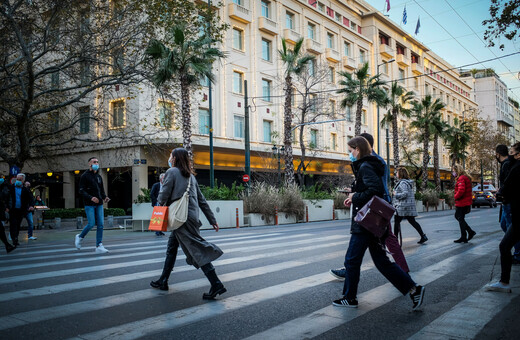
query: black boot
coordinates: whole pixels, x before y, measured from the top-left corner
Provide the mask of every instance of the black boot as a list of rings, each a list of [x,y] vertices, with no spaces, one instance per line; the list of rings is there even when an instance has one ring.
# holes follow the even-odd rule
[[[8,253],[12,252],[16,247],[8,243],[5,244],[6,252]]]
[[[476,232],[471,229],[469,229],[468,232],[468,238],[467,238],[469,242],[476,234]]]
[[[428,242],[428,239],[426,235],[424,234],[422,234],[421,238],[418,242],[418,244],[422,244],[426,242],[427,240]]]
[[[213,300],[217,295],[221,295],[227,291],[218,277],[215,270],[211,270],[211,271],[205,273],[206,276],[211,284],[211,287],[209,292],[203,294],[203,299],[206,300]]]
[[[174,254],[168,254],[166,257],[161,277],[156,281],[151,281],[150,284],[151,287],[166,291],[169,289],[168,284],[168,280],[171,273],[173,269],[176,259],[176,253]]]

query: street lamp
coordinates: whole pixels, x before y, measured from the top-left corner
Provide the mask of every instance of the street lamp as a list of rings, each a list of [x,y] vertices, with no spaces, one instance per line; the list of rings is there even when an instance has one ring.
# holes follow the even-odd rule
[[[281,183],[281,169],[280,158],[280,154],[284,152],[285,150],[284,146],[282,146],[279,148],[278,149],[276,145],[273,145],[272,149],[273,153],[274,156],[277,157],[278,169],[278,187],[280,187]]]
[[[377,153],[379,154],[381,153],[380,144],[380,125],[379,127],[380,121],[380,108],[378,103],[377,108]],[[380,74],[379,71],[379,67],[382,65],[394,62],[395,60],[395,58],[393,58],[387,61],[383,61],[383,63],[377,65],[377,76],[381,75]]]

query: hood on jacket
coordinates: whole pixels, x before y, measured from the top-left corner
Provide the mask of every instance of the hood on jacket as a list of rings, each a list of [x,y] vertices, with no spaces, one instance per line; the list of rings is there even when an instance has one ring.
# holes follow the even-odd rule
[[[384,175],[385,171],[385,167],[384,163],[375,156],[371,155],[369,155],[357,160],[352,164],[353,166],[354,172],[357,172],[360,168],[362,164],[366,162],[372,165],[377,175],[381,177]]]

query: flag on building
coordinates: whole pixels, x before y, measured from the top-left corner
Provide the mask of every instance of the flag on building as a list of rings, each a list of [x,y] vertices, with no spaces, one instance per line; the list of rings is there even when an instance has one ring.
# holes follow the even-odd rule
[[[420,17],[419,17],[416,25],[415,34],[418,34],[419,33],[420,25],[421,27],[420,22]]]
[[[390,6],[390,0],[386,0],[386,11],[388,12],[389,11],[391,7]]]
[[[406,26],[407,22],[407,18],[406,5],[404,8],[402,21]]]

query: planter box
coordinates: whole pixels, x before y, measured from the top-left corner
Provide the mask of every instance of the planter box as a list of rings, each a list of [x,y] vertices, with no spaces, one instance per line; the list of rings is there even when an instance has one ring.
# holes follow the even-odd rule
[[[335,215],[335,219],[338,220],[347,220],[351,218],[350,209],[334,209]]]
[[[423,205],[422,201],[417,200],[415,201],[416,203],[416,209],[418,213],[423,212],[427,211],[426,210],[425,206]]]
[[[237,227],[237,218],[236,209],[238,209],[238,226],[245,226],[244,219],[243,204],[243,200],[237,200],[235,201],[207,201],[210,207],[214,214],[218,224],[220,228],[224,228]],[[212,227],[207,219],[199,208],[199,218],[202,223],[201,229],[212,229]]]
[[[317,221],[332,220],[333,216],[333,199],[328,199],[326,200],[304,200],[304,204],[308,207],[308,220],[309,222],[313,221]],[[304,221],[306,218],[304,215]]]
[[[267,223],[266,219],[263,214],[255,213],[249,213],[247,216],[248,221],[248,225],[252,227],[253,226],[258,226],[273,225],[274,223],[274,216],[271,217],[270,222],[271,223]]]
[[[292,215],[288,213],[284,212],[278,212],[278,223],[279,225],[286,224],[293,224],[297,223],[297,219],[295,215]]]

